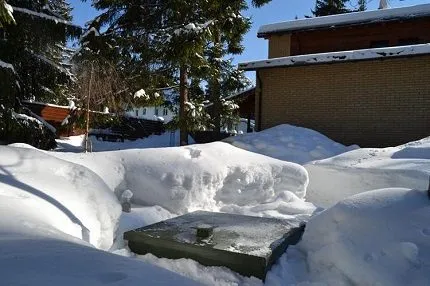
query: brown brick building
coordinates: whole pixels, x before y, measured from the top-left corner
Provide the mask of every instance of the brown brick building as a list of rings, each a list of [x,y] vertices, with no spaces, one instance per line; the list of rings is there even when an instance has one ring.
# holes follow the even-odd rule
[[[346,14],[292,21],[268,25],[261,27],[258,36],[269,40],[269,59],[265,60],[240,64],[242,70],[257,70],[256,106],[256,124],[258,131],[285,123],[311,128],[323,133],[333,139],[346,144],[358,144],[362,146],[391,146],[422,138],[430,135],[430,4],[408,7]]]

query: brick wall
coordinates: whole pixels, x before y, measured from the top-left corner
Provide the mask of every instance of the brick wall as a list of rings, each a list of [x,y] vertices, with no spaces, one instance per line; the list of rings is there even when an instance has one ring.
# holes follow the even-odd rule
[[[357,144],[368,147],[375,146],[393,146],[430,135],[430,55],[403,58],[304,66],[267,69],[258,71],[263,85],[257,87],[256,100],[257,122],[259,117],[259,95],[258,88],[262,89],[262,112],[261,128],[266,129],[284,123],[296,125],[314,129],[343,144]]]

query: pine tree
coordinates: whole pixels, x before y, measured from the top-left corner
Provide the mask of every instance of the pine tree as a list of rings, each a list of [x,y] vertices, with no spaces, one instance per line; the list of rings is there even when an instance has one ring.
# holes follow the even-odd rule
[[[26,113],[31,115],[30,111],[22,107],[20,101],[28,99],[52,102],[59,102],[68,86],[73,80],[73,75],[70,71],[71,66],[64,62],[70,52],[65,46],[67,39],[80,33],[80,29],[70,24],[70,8],[64,0],[27,1],[7,0],[11,6],[6,6],[4,1],[0,0],[0,98],[0,138],[8,143],[16,141],[25,142],[41,148],[51,148],[55,143],[54,139],[55,134],[47,128],[29,121],[24,122],[17,117],[16,113]]]
[[[315,9],[312,12],[316,17],[332,15],[346,13],[351,12],[350,10],[346,8],[346,4],[349,0],[317,0],[315,5]]]

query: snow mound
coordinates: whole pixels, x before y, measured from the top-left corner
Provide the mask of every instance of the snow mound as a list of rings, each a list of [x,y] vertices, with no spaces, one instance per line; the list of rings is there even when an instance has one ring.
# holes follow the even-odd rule
[[[28,229],[35,232],[42,229],[50,233],[54,229],[86,241],[99,248],[107,250],[111,247],[121,211],[119,203],[106,184],[95,174],[84,167],[61,160],[35,149],[8,147],[0,147],[0,197],[2,217],[0,229],[11,229],[12,225],[7,227],[3,224],[16,224],[18,229],[24,225]],[[3,219],[6,215],[9,219]]]
[[[328,159],[313,162],[304,166],[309,172],[310,180],[310,184],[307,190],[307,200],[320,206],[327,207],[331,206],[343,199],[352,195],[376,189],[399,187],[413,189],[427,189],[429,183],[430,169],[430,137],[424,139],[395,147],[383,148],[366,148],[354,150]]]
[[[304,168],[296,164],[278,160],[257,154],[251,153],[221,142],[185,147],[154,149],[142,149],[86,154],[60,153],[52,153],[56,156],[85,166],[92,170],[105,180],[110,187],[119,197],[123,191],[128,190],[132,191],[134,195],[132,201],[140,205],[158,205],[175,214],[181,214],[201,209],[210,211],[231,210],[238,212],[254,213],[254,215],[270,215],[276,213],[281,216],[289,214],[303,214],[301,207],[294,208],[295,202],[300,202],[306,205],[305,213],[312,213],[314,206],[303,203],[308,182],[307,172]],[[104,166],[115,166],[108,169]]]
[[[20,235],[12,238],[2,236],[0,243],[0,270],[2,285],[69,286],[83,285],[90,286],[115,285],[119,286],[140,285],[200,285],[187,278],[145,262],[134,259],[123,257],[103,251],[98,250],[76,241],[69,241],[71,237],[36,237]]]
[[[330,157],[355,149],[357,147],[346,147],[313,130],[295,126],[284,124],[260,132],[241,135],[225,139],[224,141],[230,143],[236,147],[282,160],[303,164],[311,161],[323,159]]]
[[[347,199],[311,219],[308,223],[302,240],[298,246],[306,252],[311,276],[316,281],[325,281],[329,278],[341,285],[340,281],[344,281],[344,285],[349,285],[348,281],[358,285],[430,285],[430,202],[426,192],[421,191],[397,188],[377,190],[360,194]]]

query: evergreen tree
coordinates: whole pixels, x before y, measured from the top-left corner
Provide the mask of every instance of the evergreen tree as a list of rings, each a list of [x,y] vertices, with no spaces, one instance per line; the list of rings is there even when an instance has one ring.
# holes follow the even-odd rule
[[[73,76],[70,70],[71,66],[63,62],[70,52],[65,46],[67,38],[80,33],[80,29],[70,24],[70,8],[64,0],[25,1],[21,0],[8,0],[9,7],[4,0],[0,0],[0,108],[0,139],[9,143],[17,141],[24,142],[43,148],[52,148],[55,144],[55,134],[38,120],[25,120],[23,116],[16,114],[23,113],[32,116],[31,112],[20,105],[21,100],[30,99],[52,102],[59,102],[67,87],[73,80]]]
[[[367,10],[367,0],[358,0],[358,11],[363,11]]]
[[[346,4],[349,0],[317,0],[315,5],[315,9],[312,12],[316,17],[332,15],[346,13],[351,12],[350,10],[346,8]]]
[[[99,26],[107,26],[107,31],[103,34],[108,36],[115,41],[119,49],[120,59],[127,62],[125,69],[130,75],[134,75],[135,81],[143,85],[148,89],[155,89],[167,86],[177,86],[180,108],[178,124],[181,129],[181,142],[186,144],[187,138],[186,131],[191,131],[188,114],[196,114],[187,110],[187,106],[193,106],[192,100],[189,96],[191,92],[195,92],[198,85],[198,94],[202,93],[201,87],[204,82],[210,83],[206,93],[212,94],[212,99],[217,105],[215,124],[220,127],[220,95],[227,86],[231,88],[231,79],[229,84],[222,84],[224,74],[233,74],[231,63],[225,59],[228,55],[240,53],[243,48],[240,43],[244,33],[249,29],[249,19],[240,16],[241,11],[247,9],[246,0],[225,1],[213,0],[208,1],[204,0],[134,0],[130,1],[120,0],[115,1],[99,0],[93,2],[94,6],[104,12],[92,22]],[[269,2],[270,0],[251,1],[257,7]],[[188,88],[192,82],[194,89]]]
[[[13,14],[16,24],[10,23],[4,24],[0,36],[0,58],[4,61],[12,64],[20,79],[20,86],[21,90],[19,99],[34,99],[43,101],[58,102],[60,96],[64,96],[64,88],[74,79],[69,66],[63,62],[69,51],[65,46],[67,39],[80,33],[80,29],[70,24],[70,8],[64,0],[27,1],[11,0],[7,2],[13,7]],[[14,85],[15,82],[3,83],[3,85]]]

